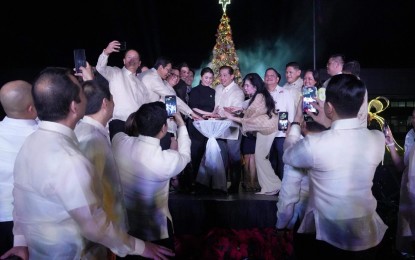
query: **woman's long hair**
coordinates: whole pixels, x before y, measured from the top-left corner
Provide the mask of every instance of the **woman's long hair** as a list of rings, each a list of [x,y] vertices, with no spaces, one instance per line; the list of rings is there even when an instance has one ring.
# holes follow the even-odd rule
[[[256,96],[260,93],[264,96],[265,100],[265,104],[267,109],[267,114],[271,119],[272,117],[272,113],[276,114],[275,109],[275,103],[272,97],[269,92],[266,88],[264,82],[260,76],[256,73],[249,73],[244,77],[242,85],[244,85],[246,80],[249,80],[251,83],[256,89],[256,91],[252,97],[249,103],[249,106],[255,100]]]

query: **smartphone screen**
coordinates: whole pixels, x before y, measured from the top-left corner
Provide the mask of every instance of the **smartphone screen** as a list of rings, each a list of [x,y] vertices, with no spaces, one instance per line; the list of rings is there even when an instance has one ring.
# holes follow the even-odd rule
[[[303,87],[302,91],[303,96],[303,100],[302,102],[303,108],[304,120],[307,122],[311,122],[314,120],[309,116],[308,116],[306,112],[308,111],[314,113],[314,114],[318,114],[318,111],[311,103],[316,101],[317,93],[317,88],[313,86],[311,87]]]
[[[125,51],[127,49],[126,42],[127,41],[120,41],[120,44],[119,51]]]
[[[74,52],[74,61],[76,72],[77,73],[81,73],[80,69],[81,65],[82,67],[86,67],[86,60],[85,49],[74,49],[73,54]]]
[[[168,116],[169,117],[173,117],[173,113],[174,114],[177,112],[176,97],[175,95],[168,95],[166,96],[165,97],[165,103]]]
[[[288,112],[279,112],[278,115],[279,115],[278,124],[278,130],[281,131],[286,131],[288,128]]]

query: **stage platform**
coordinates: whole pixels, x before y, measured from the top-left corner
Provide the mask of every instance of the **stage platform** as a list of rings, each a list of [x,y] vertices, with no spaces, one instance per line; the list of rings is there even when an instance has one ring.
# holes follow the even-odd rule
[[[288,233],[283,236],[278,235],[275,228],[276,220],[276,210],[277,196],[258,195],[253,192],[240,192],[239,194],[225,195],[203,195],[176,193],[170,193],[169,206],[173,219],[175,234],[176,259],[191,260],[197,259],[206,260],[216,259],[221,260],[260,259],[275,259],[292,260],[292,234]]]
[[[225,195],[201,195],[177,193],[171,193],[169,197],[169,208],[173,218],[175,231],[176,235],[185,234],[202,234],[213,228],[249,229],[254,228],[258,228],[275,227],[276,221],[276,206],[278,195],[269,196],[265,195],[258,195],[253,192],[240,192],[239,194]]]
[[[243,192],[241,188],[239,194],[225,195],[198,195],[190,193],[180,193],[172,192],[169,196],[169,208],[173,218],[176,241],[176,252],[179,259],[243,259],[251,254],[250,259],[292,259],[292,238],[289,234],[284,237],[277,236],[275,230],[278,196],[257,195],[253,192]],[[378,168],[374,178],[372,191],[378,202],[378,214],[389,228],[386,234],[379,253],[379,259],[403,259],[395,247],[395,237],[398,207],[399,203],[400,177],[401,173],[396,172],[390,165],[383,165]]]

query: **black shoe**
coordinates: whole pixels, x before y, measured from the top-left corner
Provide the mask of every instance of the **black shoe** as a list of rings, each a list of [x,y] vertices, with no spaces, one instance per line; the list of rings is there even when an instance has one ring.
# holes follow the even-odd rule
[[[246,192],[249,188],[245,183],[241,183],[241,187],[244,192]]]
[[[211,189],[208,187],[199,183],[196,183],[194,187],[194,194],[197,195],[207,195],[211,194]]]
[[[225,197],[228,193],[226,191],[219,189],[212,189],[211,192],[212,195],[225,195]]]
[[[231,194],[235,194],[239,193],[239,187],[235,185],[231,185],[228,189],[228,193]]]

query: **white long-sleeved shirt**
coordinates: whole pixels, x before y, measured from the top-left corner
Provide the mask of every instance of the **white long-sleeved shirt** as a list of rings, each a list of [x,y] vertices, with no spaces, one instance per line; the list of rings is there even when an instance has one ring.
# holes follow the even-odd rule
[[[99,73],[109,81],[110,91],[113,97],[114,103],[113,119],[119,119],[125,121],[131,113],[135,112],[141,105],[149,102],[149,95],[146,89],[134,73],[131,72],[124,67],[122,69],[117,67],[107,66],[108,56],[104,52],[99,56],[96,68]]]
[[[161,78],[156,69],[152,68],[138,75],[138,78],[147,89],[149,97],[149,102],[161,101],[164,102],[164,97],[167,95],[172,95],[176,96],[177,108],[178,111],[187,116],[193,113],[192,109],[182,100],[178,97],[177,97],[176,93],[173,88]]]
[[[284,163],[298,168],[303,168],[308,171],[310,182],[309,202],[302,222],[298,230],[299,233],[316,233],[316,239],[325,241],[330,244],[341,249],[353,251],[363,250],[379,245],[384,235],[387,227],[376,212],[377,201],[372,192],[373,178],[377,167],[383,159],[385,150],[384,144],[385,140],[384,134],[377,130],[371,130],[361,127],[358,118],[335,120],[329,130],[307,136],[300,140],[300,126],[293,125],[286,139],[293,139],[294,145],[283,152]]]
[[[112,152],[109,134],[108,130],[99,122],[89,116],[85,116],[79,121],[74,130],[79,142],[80,149],[83,153],[95,167],[96,171],[93,182],[95,191],[97,196],[101,201],[104,210],[109,219],[115,223],[126,232],[128,231],[127,216],[125,209],[121,184],[117,166],[114,158]],[[107,252],[104,246],[95,243],[87,246],[87,250],[84,255],[97,258],[105,256]]]
[[[190,161],[190,146],[191,142],[185,125],[178,128],[178,151],[172,150],[162,150],[160,144],[160,139],[152,137],[146,136],[131,137],[122,132],[116,134],[112,140],[112,145],[114,156],[118,165],[123,188],[126,207],[129,218],[130,234],[151,241],[168,238],[168,233],[167,218],[172,219],[168,206],[169,188],[169,183],[170,179],[180,173]]]
[[[297,220],[302,220],[304,216],[305,210],[308,202],[309,190],[309,178],[307,174],[302,169],[293,167],[289,165],[285,164],[284,167],[284,177],[282,180],[281,187],[277,204],[277,222],[276,227],[279,229],[293,229]]]
[[[142,254],[146,246],[143,241],[130,236],[109,220],[93,189],[93,184],[95,169],[89,161],[80,151],[78,141],[73,130],[61,124],[47,121],[42,121],[39,125],[39,129],[28,137],[17,155],[14,170],[15,183],[13,193],[15,201],[13,214],[14,220],[14,246],[28,246],[30,259],[79,259],[84,248],[84,238],[94,242],[102,244],[121,257],[130,254]]]
[[[409,164],[409,156],[411,149],[413,146],[415,142],[415,132],[413,128],[410,130],[409,130],[405,137],[404,148],[404,162],[405,166],[408,166]]]
[[[413,242],[415,241],[415,147],[411,146],[408,151],[404,151],[408,153],[408,165],[405,169],[402,176],[400,190],[400,197],[399,206],[397,227],[396,238],[396,246],[399,251],[407,253],[414,254]]]
[[[244,93],[240,87],[234,82],[232,82],[232,83],[225,87],[221,84],[215,87],[215,109],[217,109],[219,113],[220,114],[221,114],[223,107],[228,107],[232,106],[239,107],[243,107],[243,103],[245,99],[245,97]]]
[[[109,218],[127,231],[127,226],[125,208],[123,200],[123,193],[117,166],[113,155],[108,130],[99,122],[88,116],[84,116],[84,118],[79,121],[74,130],[79,142],[79,147],[83,153],[95,167],[97,174],[95,183],[98,187],[96,189],[102,197],[104,208]]]
[[[302,94],[303,80],[300,76],[298,79],[291,83],[286,82],[283,87],[285,89],[289,90],[293,93],[295,101],[296,106],[299,99]]]
[[[275,107],[276,111],[281,112],[288,112],[288,118],[289,122],[293,122],[298,102],[297,98],[298,98],[297,90],[292,90],[284,88],[278,85],[271,91],[269,91],[275,103]],[[286,137],[286,132],[277,130],[276,135],[276,137]]]

